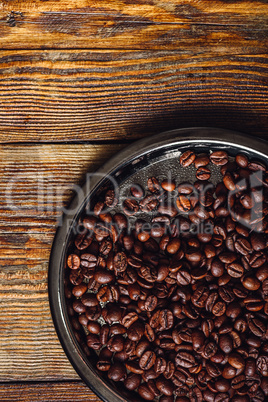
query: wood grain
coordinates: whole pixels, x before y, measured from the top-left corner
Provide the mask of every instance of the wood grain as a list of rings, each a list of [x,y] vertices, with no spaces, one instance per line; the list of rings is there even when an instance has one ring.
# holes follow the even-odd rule
[[[71,51],[0,51],[0,142],[70,141],[116,139],[130,140],[164,130],[189,126],[211,126],[234,129],[266,137],[268,125],[267,102],[267,54],[248,54],[219,56],[210,51],[205,54],[185,54],[180,51]]]
[[[0,242],[1,246],[0,259],[0,337],[1,341],[0,356],[0,382],[17,381],[58,380],[79,379],[63,351],[56,335],[50,314],[47,285],[48,265],[50,250],[56,228],[56,220],[61,215],[60,206],[66,205],[70,198],[72,185],[82,183],[86,172],[92,172],[114,153],[120,149],[121,145],[54,145],[19,146],[15,145],[1,145],[0,150],[0,209]],[[14,201],[15,209],[11,210],[11,204],[7,202],[5,190],[13,179],[14,184],[11,197]],[[38,176],[43,178],[45,185],[43,193],[45,197],[38,198],[38,193],[36,189],[38,182]],[[69,191],[57,193],[57,189],[64,185]]]
[[[78,381],[72,381],[68,382],[59,382],[55,383],[51,382],[47,382],[31,383],[31,382],[12,384],[0,384],[0,400],[3,402],[56,402],[60,401],[69,402],[97,402],[101,400],[83,383]]]
[[[186,0],[182,2],[178,0],[166,1],[152,0],[142,0],[102,1],[101,3],[91,0],[70,1],[62,0],[56,2],[52,0],[40,2],[33,0],[11,0],[2,2],[0,12],[0,26],[1,46],[6,49],[39,48],[117,48],[162,49],[194,47],[197,52],[208,46],[217,48],[219,52],[232,48],[232,53],[237,53],[237,47],[244,47],[248,49],[265,49],[265,36],[267,32],[267,3],[263,0],[244,0],[237,2],[210,0]]]

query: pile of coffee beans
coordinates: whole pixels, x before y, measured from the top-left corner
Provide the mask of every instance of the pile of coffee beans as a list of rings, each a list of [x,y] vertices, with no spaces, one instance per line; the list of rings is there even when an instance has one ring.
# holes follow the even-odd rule
[[[84,214],[78,223],[76,236],[68,251],[66,266],[65,293],[70,320],[76,337],[88,356],[96,355],[96,370],[105,378],[120,385],[122,393],[130,391],[134,400],[168,402],[204,401],[213,402],[259,402],[268,400],[268,268],[267,255],[268,211],[268,169],[259,161],[249,161],[246,155],[240,154],[231,159],[224,150],[217,150],[208,154],[196,154],[191,150],[186,150],[178,161],[184,169],[195,169],[196,182],[179,182],[178,177],[161,180],[157,177],[148,177],[147,186],[133,183],[125,200],[116,199],[114,189],[109,189],[95,202],[93,214]],[[211,171],[216,168],[223,177],[217,184],[210,183]]]

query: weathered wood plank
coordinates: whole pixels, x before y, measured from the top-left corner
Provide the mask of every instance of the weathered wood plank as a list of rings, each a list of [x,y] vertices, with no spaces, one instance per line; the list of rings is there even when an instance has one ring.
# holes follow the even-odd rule
[[[133,139],[164,130],[188,126],[214,126],[234,129],[266,137],[268,125],[267,112],[267,54],[244,54],[218,56],[210,50],[205,54],[185,54],[179,50],[169,51],[71,51],[0,51],[0,142],[55,141],[99,140],[108,139]]]
[[[235,52],[237,47],[265,49],[265,36],[267,32],[267,13],[268,7],[266,1],[244,0],[237,2],[230,2],[215,0],[185,0],[182,4],[181,0],[173,0],[168,2],[155,0],[121,1],[103,1],[99,4],[92,0],[68,1],[67,0],[38,2],[34,0],[20,1],[3,1],[0,10],[0,25],[1,47],[6,49],[15,48],[81,48],[162,48],[193,47],[198,51],[208,45],[216,48],[220,51],[225,51],[231,46]]]
[[[54,329],[49,308],[47,282],[49,254],[56,228],[56,220],[61,214],[60,208],[70,200],[70,191],[57,193],[57,189],[68,188],[83,182],[86,172],[92,172],[110,156],[120,149],[121,145],[54,145],[21,146],[0,145],[0,209],[0,324],[0,382],[15,381],[62,380],[78,378],[61,347]],[[38,181],[41,177],[44,184],[43,197],[38,197]],[[13,182],[11,199],[6,200],[6,188]],[[12,210],[11,202],[16,199],[16,209]],[[0,401],[2,396],[0,386]]]
[[[83,383],[79,381],[72,381],[70,382],[47,382],[31,383],[31,382],[11,384],[0,384],[0,400],[3,402],[53,402],[61,401],[68,402],[97,402],[101,400]]]

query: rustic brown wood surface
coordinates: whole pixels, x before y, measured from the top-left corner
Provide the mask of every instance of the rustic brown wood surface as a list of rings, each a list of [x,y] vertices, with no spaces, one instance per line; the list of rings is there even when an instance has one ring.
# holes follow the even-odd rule
[[[114,0],[98,2],[90,0],[3,0],[0,6],[0,256],[0,400],[5,402],[100,401],[81,381],[66,357],[58,340],[50,315],[47,286],[48,262],[51,246],[62,207],[67,205],[73,194],[73,186],[82,183],[87,172],[93,171],[112,155],[133,140],[168,129],[190,126],[213,126],[233,129],[266,138],[268,130],[267,85],[267,60],[268,4],[266,0],[221,1],[217,0]]]
[[[0,398],[1,402],[10,402],[11,400],[14,402],[34,402],[38,401],[53,402],[93,402],[100,401],[90,390],[85,384],[79,381],[72,381],[66,382],[43,382],[33,383],[29,382],[10,384],[0,384]]]
[[[23,1],[3,1],[2,11],[0,8],[1,38],[2,47],[7,49],[22,48],[82,48],[128,48],[161,49],[184,47],[193,47],[197,51],[205,45],[211,47],[229,48],[243,45],[249,49],[262,48],[266,45],[263,41],[267,32],[267,1],[243,0],[238,2],[208,0],[204,1],[196,0],[174,0],[170,1],[146,0],[133,1],[127,0],[120,1],[116,0],[98,2],[90,0],[70,1]]]
[[[189,126],[219,126],[264,135],[267,124],[267,54],[215,55],[213,51],[202,54],[183,54],[179,51],[71,51],[3,51],[0,55],[0,122],[0,138],[1,142],[59,141],[127,139],[131,140],[158,131]]]

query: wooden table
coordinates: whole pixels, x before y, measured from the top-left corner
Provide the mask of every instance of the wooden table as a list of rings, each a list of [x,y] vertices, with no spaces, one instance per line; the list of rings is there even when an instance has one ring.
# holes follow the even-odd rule
[[[70,200],[73,185],[82,183],[86,173],[93,171],[118,150],[138,138],[169,129],[190,126],[214,126],[238,130],[266,138],[268,126],[267,89],[267,61],[268,5],[266,0],[219,1],[215,0],[114,0],[97,2],[92,0],[3,0],[0,5],[0,144],[1,204],[0,227],[1,252],[0,289],[0,401],[100,401],[81,381],[65,356],[56,335],[50,314],[47,287],[48,259],[61,208]]]

